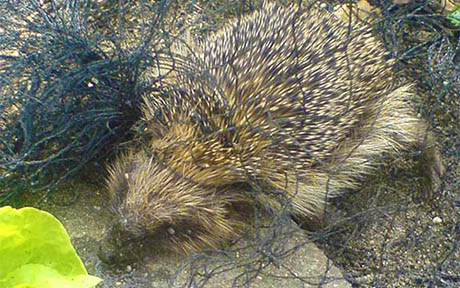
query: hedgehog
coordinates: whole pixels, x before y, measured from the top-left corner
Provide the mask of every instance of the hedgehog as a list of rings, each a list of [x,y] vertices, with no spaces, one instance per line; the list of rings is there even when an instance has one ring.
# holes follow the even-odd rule
[[[405,151],[419,153],[426,164],[425,175],[435,183],[443,169],[434,140],[425,121],[417,116],[410,102],[414,95],[412,85],[396,85],[392,73],[394,63],[382,45],[370,32],[354,23],[352,27],[324,11],[300,8],[296,6],[281,7],[274,3],[265,3],[260,10],[228,24],[199,43],[189,43],[193,50],[188,52],[186,68],[173,75],[163,93],[144,96],[143,119],[149,140],[144,148],[124,154],[109,167],[108,187],[114,218],[107,238],[112,248],[110,253],[100,254],[102,261],[115,261],[140,247],[185,253],[219,247],[227,240],[240,235],[246,217],[237,217],[241,207],[259,205],[274,212],[282,208],[280,197],[287,200],[294,215],[320,218],[328,200],[348,190],[356,190],[365,177],[382,165],[385,155],[396,155]]]

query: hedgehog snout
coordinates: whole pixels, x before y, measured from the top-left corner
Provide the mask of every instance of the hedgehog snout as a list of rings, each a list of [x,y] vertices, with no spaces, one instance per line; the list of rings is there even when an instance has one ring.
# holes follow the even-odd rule
[[[98,254],[99,259],[104,263],[110,265],[116,265],[126,263],[131,263],[134,261],[137,240],[123,230],[123,226],[119,223],[112,223],[108,226],[108,230],[101,244],[99,245]]]

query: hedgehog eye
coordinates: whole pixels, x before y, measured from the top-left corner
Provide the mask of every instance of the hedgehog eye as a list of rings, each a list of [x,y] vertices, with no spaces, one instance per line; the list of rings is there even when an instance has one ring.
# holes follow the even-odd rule
[[[190,236],[194,235],[193,234],[193,232],[189,229],[187,229],[186,233]]]

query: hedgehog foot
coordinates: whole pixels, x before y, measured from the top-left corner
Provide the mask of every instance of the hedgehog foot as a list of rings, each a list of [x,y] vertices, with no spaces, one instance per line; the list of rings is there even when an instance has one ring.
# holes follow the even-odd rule
[[[422,174],[426,180],[426,182],[422,190],[422,197],[426,199],[430,199],[434,196],[434,192],[440,187],[441,182],[441,178],[445,171],[445,168],[442,161],[442,155],[435,142],[433,135],[429,132],[421,143],[421,149],[422,153],[420,163],[420,167]]]

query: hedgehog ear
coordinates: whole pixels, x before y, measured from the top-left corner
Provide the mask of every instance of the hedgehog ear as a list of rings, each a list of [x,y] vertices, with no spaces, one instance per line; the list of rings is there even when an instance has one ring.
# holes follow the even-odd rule
[[[166,105],[161,95],[156,95],[159,97],[153,97],[151,94],[150,97],[146,96],[143,97],[144,103],[142,109],[143,119],[142,119],[145,124],[141,129],[143,129],[142,134],[146,134],[152,139],[158,139],[163,137],[166,133],[169,120],[170,120],[167,112],[165,112],[164,106]]]
[[[149,123],[148,128],[146,128],[146,131],[150,137],[150,139],[160,139],[164,137],[166,132],[166,128],[162,125],[157,122],[153,121],[149,121],[152,123]]]

